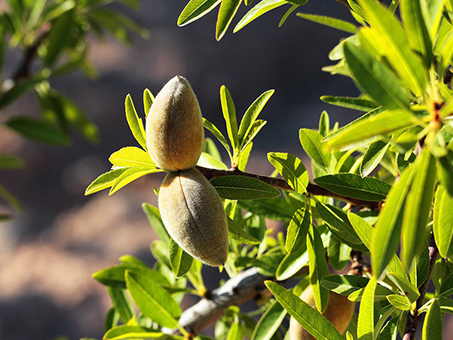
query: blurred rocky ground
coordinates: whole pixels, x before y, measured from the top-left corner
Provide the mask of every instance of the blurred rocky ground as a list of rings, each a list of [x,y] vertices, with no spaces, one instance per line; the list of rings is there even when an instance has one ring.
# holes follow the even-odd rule
[[[186,27],[177,28],[176,21],[187,0],[142,0],[139,11],[126,11],[136,22],[150,29],[151,37],[147,42],[135,36],[133,46],[123,46],[108,37],[102,44],[92,41],[91,56],[100,76],[93,81],[78,74],[53,80],[53,84],[59,91],[70,96],[99,127],[102,140],[93,146],[75,134],[71,147],[59,148],[23,140],[6,129],[0,130],[0,153],[13,153],[21,156],[28,165],[24,170],[0,173],[0,182],[19,197],[25,209],[12,221],[0,225],[0,339],[5,340],[52,340],[61,337],[77,339],[83,336],[101,338],[103,333],[103,317],[110,305],[106,290],[91,278],[92,272],[117,263],[120,255],[133,254],[151,265],[153,260],[148,248],[155,236],[140,208],[142,202],[157,203],[152,187],[159,186],[162,174],[151,175],[134,182],[109,198],[106,191],[87,197],[82,194],[91,181],[109,168],[108,156],[123,146],[136,145],[124,119],[124,98],[130,92],[138,111],[142,113],[142,91],[148,87],[155,95],[165,82],[178,73],[189,79],[199,99],[204,116],[225,131],[220,108],[219,89],[222,84],[228,86],[240,115],[264,91],[273,88],[277,91],[261,114],[269,122],[257,139],[248,170],[264,174],[273,171],[265,156],[268,151],[292,152],[302,157],[303,153],[298,141],[298,130],[302,127],[315,127],[320,113],[327,108],[333,121],[347,122],[356,117],[357,113],[330,107],[318,99],[323,94],[356,95],[357,91],[351,81],[339,76],[331,76],[321,71],[321,67],[330,64],[327,54],[343,35],[339,32],[304,21],[293,14],[281,28],[276,27],[285,10],[279,9],[269,13],[234,35],[229,31],[220,43],[214,40],[216,13],[211,13],[205,18]],[[38,114],[36,100],[28,95],[2,113],[2,119],[21,114],[33,116]],[[335,1],[314,1],[300,10],[314,14],[329,10],[332,15],[349,18],[347,11]],[[19,55],[14,53],[5,59],[11,73],[17,65]],[[209,275],[208,287],[214,288],[217,284],[215,276]]]

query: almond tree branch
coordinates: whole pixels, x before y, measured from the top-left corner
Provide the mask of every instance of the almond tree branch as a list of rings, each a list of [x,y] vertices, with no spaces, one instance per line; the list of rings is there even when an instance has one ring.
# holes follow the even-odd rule
[[[214,169],[197,166],[197,169],[209,180],[219,177],[228,176],[240,176],[251,177],[262,181],[278,189],[289,190],[293,191],[286,181],[282,179],[276,178],[244,172],[236,168],[232,168],[225,170]],[[309,183],[307,187],[307,191],[309,195],[323,196],[330,197],[344,201],[355,206],[366,207],[372,209],[379,209],[381,202],[375,202],[356,199],[334,193],[315,184]]]
[[[188,309],[183,312],[179,321],[180,326],[187,330],[190,334],[194,336],[199,333],[222,316],[225,309],[232,305],[239,305],[249,300],[259,297],[265,289],[264,281],[273,278],[265,276],[259,273],[256,268],[251,268],[228,280],[224,285],[213,291],[209,298],[204,298]]]
[[[419,289],[420,296],[416,302],[416,307],[414,313],[408,312],[406,325],[403,340],[414,340],[418,325],[422,320],[422,314],[419,314],[419,309],[423,306],[424,300],[428,287],[432,272],[434,268],[438,254],[438,249],[434,238],[434,234],[432,234],[428,248],[429,252],[429,270],[427,278]]]

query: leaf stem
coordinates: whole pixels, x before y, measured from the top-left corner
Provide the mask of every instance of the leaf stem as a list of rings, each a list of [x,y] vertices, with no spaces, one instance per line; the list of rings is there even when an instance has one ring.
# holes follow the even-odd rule
[[[244,172],[236,168],[231,168],[227,170],[214,169],[197,166],[197,169],[209,180],[219,177],[228,176],[242,176],[254,178],[259,180],[278,189],[294,191],[285,180],[277,178],[255,174]],[[307,187],[307,191],[308,195],[332,197],[333,198],[341,200],[355,206],[366,207],[372,209],[380,209],[382,202],[375,202],[351,198],[330,191],[310,182]]]

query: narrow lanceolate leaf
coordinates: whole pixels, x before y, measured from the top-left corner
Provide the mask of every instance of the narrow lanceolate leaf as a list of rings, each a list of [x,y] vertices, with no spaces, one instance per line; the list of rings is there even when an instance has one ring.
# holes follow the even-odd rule
[[[376,277],[372,277],[368,283],[364,291],[361,302],[359,312],[358,318],[357,333],[359,340],[372,340],[375,338],[374,329],[374,297],[377,284],[377,280]]]
[[[149,89],[145,89],[143,95],[143,100],[145,117],[147,117],[150,109],[154,101],[154,97],[152,93],[151,93]]]
[[[278,301],[274,301],[271,305],[262,316],[256,326],[252,335],[251,340],[271,340],[273,336],[280,326],[285,317],[287,313],[283,307]]]
[[[412,284],[409,280],[406,275],[402,276],[396,273],[394,273],[389,270],[388,271],[388,276],[395,284],[399,289],[402,294],[407,298],[408,298],[411,303],[416,301],[420,295],[420,294],[416,286]]]
[[[89,195],[105,189],[109,188],[113,185],[120,175],[121,175],[128,169],[126,168],[121,168],[113,170],[112,170],[108,172],[101,175],[92,182],[88,187],[85,192],[85,195]]]
[[[219,141],[224,147],[228,153],[231,159],[230,147],[228,143],[228,142],[224,136],[216,126],[207,120],[208,119],[203,118],[203,126],[211,132]]]
[[[292,316],[311,334],[318,340],[343,340],[343,338],[333,325],[318,312],[300,299],[291,292],[283,287],[271,281],[266,281],[265,283],[267,287],[276,298],[277,300],[288,312]]]
[[[181,309],[176,302],[167,291],[152,280],[142,275],[126,272],[126,281],[129,292],[137,306],[143,314],[163,327],[173,328],[177,327],[178,323],[176,319],[181,315]]]
[[[118,313],[123,324],[126,324],[135,314],[131,303],[128,296],[125,293],[123,289],[116,288],[112,287],[107,287],[108,292],[112,300],[113,306]]]
[[[444,157],[437,158],[437,164],[439,181],[451,197],[453,197],[453,178],[450,173],[453,173],[453,152],[449,150]]]
[[[181,277],[189,271],[192,264],[193,258],[188,254],[181,248],[179,246],[173,239],[169,239],[169,258],[172,270],[176,277]]]
[[[344,54],[350,70],[359,87],[376,101],[384,106],[388,109],[397,109],[408,110],[409,104],[404,90],[395,76],[386,66],[366,52],[365,50],[358,47],[349,42],[344,42]]]
[[[352,275],[326,275],[322,280],[322,285],[327,288],[339,294],[345,295],[349,295],[354,292],[361,289],[366,287],[370,279],[363,277]]]
[[[297,16],[317,23],[330,27],[349,33],[354,34],[357,32],[357,26],[349,22],[343,20],[330,17],[326,16],[310,14],[301,13],[297,13]]]
[[[244,200],[257,199],[272,198],[280,196],[280,191],[269,185],[257,179],[243,176],[224,176],[222,177],[215,178],[210,182],[216,189],[219,194],[222,198],[237,200]]]
[[[419,0],[403,0],[401,3],[401,14],[404,24],[410,45],[412,49],[420,53],[423,57],[426,69],[429,69],[433,58],[432,49],[432,44],[423,13],[422,6],[426,8],[426,3]]]
[[[403,311],[407,311],[410,310],[411,306],[411,304],[408,298],[404,296],[395,294],[394,294],[387,296],[387,300],[396,308]]]
[[[151,226],[156,233],[159,238],[160,239],[166,243],[168,243],[170,238],[163,224],[158,208],[147,203],[143,203],[142,205],[142,209],[146,215]]]
[[[308,209],[300,208],[294,214],[288,226],[285,246],[288,253],[293,253],[301,249],[305,243],[308,230],[309,226],[311,222],[310,213]]]
[[[366,177],[379,165],[387,150],[390,144],[391,143],[386,143],[380,140],[371,143],[364,154],[360,168],[360,173],[362,177]]]
[[[401,232],[401,211],[406,200],[406,196],[413,178],[412,173],[412,168],[407,168],[396,185],[391,189],[386,201],[386,203],[380,214],[376,224],[372,239],[371,258],[374,277],[380,278],[395,252],[398,246]]]
[[[49,123],[45,121],[27,117],[13,117],[4,123],[7,127],[22,135],[27,138],[41,142],[50,144],[59,145],[67,145],[71,142],[68,134]]]
[[[311,160],[315,162],[323,168],[327,168],[329,164],[328,157],[325,153],[323,149],[322,140],[323,137],[317,132],[313,130],[307,129],[299,129],[299,138],[302,146],[307,154],[311,159]]]
[[[406,268],[409,269],[414,258],[419,252],[421,247],[425,246],[426,230],[428,219],[431,209],[434,186],[436,179],[436,165],[435,158],[428,149],[424,149],[420,155],[413,171],[415,172],[411,186],[407,196],[407,200],[405,205],[402,229],[402,240],[401,259]]]
[[[424,93],[427,80],[427,75],[423,66],[422,62],[415,53],[411,51],[406,33],[403,28],[399,20],[389,11],[382,5],[373,1],[360,0],[359,2],[364,10],[367,17],[367,21],[371,24],[372,29],[379,35],[379,43],[382,44],[380,48],[389,62],[399,75],[402,81],[418,96]]]
[[[147,150],[146,146],[146,142],[145,131],[141,119],[139,118],[134,106],[131,96],[128,94],[125,101],[125,106],[126,118],[129,126],[134,137],[144,150]]]
[[[163,170],[157,168],[133,167],[129,167],[115,180],[108,195],[111,195],[123,187],[135,180],[145,175],[158,172],[162,172]]]
[[[355,232],[349,221],[345,212],[338,208],[318,201],[316,201],[316,208],[318,212],[321,217],[327,224],[330,230],[341,239],[346,241],[351,244],[358,245],[363,243]]]
[[[444,258],[447,258],[453,255],[453,198],[448,194],[441,184],[436,193],[434,209],[434,221],[433,230],[437,246],[439,250],[439,254]]]
[[[444,298],[450,297],[453,293],[453,274],[450,274],[449,276],[444,279],[443,280],[441,285],[439,289],[439,292],[437,298]]]
[[[388,184],[375,178],[367,177],[363,178],[359,175],[347,173],[342,173],[334,175],[327,175],[314,179],[315,183],[324,188],[338,194],[348,197],[364,200],[378,202],[384,200],[386,196],[391,188],[392,187]]]
[[[398,318],[394,318],[389,320],[381,330],[378,335],[376,339],[377,340],[397,340],[398,332],[398,326],[399,320]]]
[[[329,96],[321,96],[321,100],[327,103],[338,106],[366,112],[370,111],[378,107],[380,105],[376,102],[368,99],[360,98],[349,97]]]
[[[431,305],[428,311],[423,324],[422,336],[422,340],[443,340],[443,316],[440,307],[439,303],[436,299]]]
[[[221,104],[223,115],[226,123],[228,135],[229,138],[234,151],[236,151],[238,147],[238,130],[236,116],[236,111],[234,103],[230,93],[226,87],[222,86],[220,90],[220,94]],[[222,5],[230,0],[223,0]]]
[[[309,180],[308,173],[304,165],[300,159],[293,155],[286,153],[280,153],[272,152],[268,154],[268,159],[270,162],[277,170],[280,174],[293,189],[298,193],[302,193],[306,192],[306,188],[308,184]]]
[[[376,115],[369,115],[360,118],[336,132],[329,135],[324,140],[328,147],[332,148],[337,147],[352,147],[363,144],[366,142],[372,142],[382,136],[404,128],[407,128],[417,123],[416,119],[410,112],[399,110],[394,110],[390,111],[385,111]]]
[[[257,18],[273,9],[284,5],[288,3],[287,1],[283,0],[262,0],[247,13],[243,17],[236,26],[233,31],[234,33],[238,31],[244,27]]]
[[[250,235],[246,232],[245,232],[243,228],[233,220],[231,218],[227,217],[228,225],[228,231],[229,237],[236,240],[237,241],[248,244],[257,244],[261,243],[261,241]]]
[[[200,18],[208,13],[212,10],[219,4],[220,4],[222,0],[191,0],[185,7],[181,13],[178,19],[177,24],[179,26],[183,26],[188,24]]]
[[[109,160],[113,165],[123,167],[147,167],[156,168],[155,164],[150,157],[149,153],[137,147],[125,147],[115,152],[110,156]]]
[[[219,10],[217,22],[216,27],[216,40],[220,40],[224,35],[236,13],[242,1],[243,0],[222,0]]]
[[[235,321],[231,326],[229,329],[228,334],[226,340],[242,340],[243,338],[243,330],[239,323],[239,321]]]
[[[324,276],[329,274],[328,266],[327,265],[323,243],[317,229],[311,224],[307,236],[307,245],[309,260],[310,280],[313,290],[314,297],[317,308],[321,313],[324,312],[327,306],[329,291],[321,285],[321,281]]]
[[[265,92],[256,99],[247,110],[244,115],[241,121],[238,133],[238,138],[241,150],[245,147],[245,141],[247,137],[251,132],[254,123],[264,107],[267,102],[275,91],[274,90],[270,90]]]

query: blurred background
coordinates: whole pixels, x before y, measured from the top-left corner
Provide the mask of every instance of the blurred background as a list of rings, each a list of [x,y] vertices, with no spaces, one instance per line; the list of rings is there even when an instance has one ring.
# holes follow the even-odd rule
[[[331,64],[327,54],[345,34],[302,20],[293,13],[280,29],[278,24],[286,9],[281,8],[264,15],[236,34],[231,29],[219,43],[214,38],[216,14],[215,10],[199,21],[180,28],[176,25],[177,19],[188,0],[142,0],[138,12],[116,5],[112,7],[125,13],[151,32],[148,41],[134,35],[134,45],[126,46],[109,37],[101,45],[93,38],[90,58],[100,74],[94,81],[78,74],[53,79],[52,84],[56,89],[74,100],[99,128],[102,141],[93,145],[75,133],[70,147],[55,147],[25,140],[2,126],[0,133],[0,153],[15,153],[28,164],[22,171],[0,172],[0,181],[22,201],[25,209],[11,221],[0,224],[0,336],[2,340],[51,340],[60,338],[75,339],[86,337],[103,338],[103,317],[110,306],[107,290],[90,277],[93,272],[118,263],[120,255],[133,254],[152,266],[153,260],[148,247],[155,236],[141,209],[141,202],[156,203],[153,187],[158,187],[162,179],[160,174],[149,175],[127,186],[111,197],[105,191],[85,198],[84,189],[99,175],[109,169],[108,156],[123,146],[136,145],[127,125],[124,114],[124,99],[129,92],[139,113],[143,118],[142,93],[148,87],[155,95],[169,79],[178,74],[188,78],[199,100],[204,116],[225,132],[219,97],[220,86],[225,85],[230,90],[239,116],[263,92],[271,88],[277,90],[260,115],[269,122],[256,140],[247,171],[268,175],[272,170],[265,154],[271,151],[290,152],[303,158],[303,152],[298,140],[298,131],[301,127],[316,128],[321,111],[328,110],[332,122],[339,121],[343,124],[358,116],[358,112],[331,107],[318,99],[323,94],[356,96],[358,91],[349,79],[321,72],[321,67]],[[333,0],[317,0],[299,9],[306,13],[321,13],[351,20],[348,11]],[[27,95],[2,112],[2,119],[19,114],[38,116],[36,99]],[[13,72],[21,56],[18,52],[6,56],[6,70]],[[243,8],[233,22],[232,27],[247,12]],[[207,281],[208,288],[216,288],[218,281]]]

